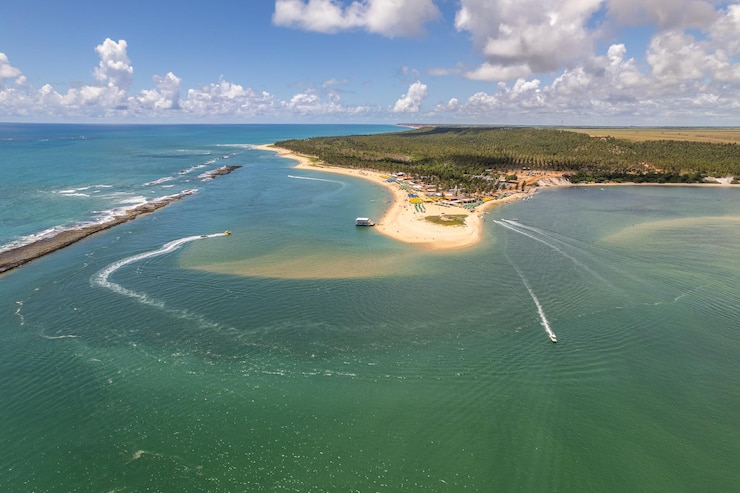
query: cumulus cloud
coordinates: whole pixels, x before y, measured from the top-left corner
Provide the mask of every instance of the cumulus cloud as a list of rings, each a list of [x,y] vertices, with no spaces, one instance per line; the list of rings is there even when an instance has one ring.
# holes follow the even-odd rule
[[[0,52],[0,84],[3,84],[5,79],[14,79],[21,76],[21,71],[15,67],[10,64],[8,58],[6,54]]]
[[[65,95],[58,93],[49,85],[44,86],[43,91],[35,95],[48,105],[49,112],[56,115],[67,114],[71,116],[89,116],[100,117],[109,116],[129,109],[129,99],[128,92],[133,80],[133,68],[130,63],[127,53],[127,43],[123,39],[116,42],[107,38],[103,43],[97,46],[94,50],[100,55],[100,61],[94,72],[97,84],[82,85],[70,88]]]
[[[226,79],[185,90],[182,80],[172,72],[152,77],[154,87],[131,94],[135,72],[128,55],[126,41],[107,39],[95,48],[100,62],[93,69],[93,81],[75,84],[62,93],[48,83],[36,90],[4,53],[0,53],[0,117],[67,119],[124,118],[189,120],[336,121],[354,115],[386,121],[401,113],[412,113],[430,121],[452,121],[492,123],[516,116],[520,123],[558,122],[572,114],[571,122],[613,123],[612,118],[625,118],[620,123],[695,124],[697,114],[706,123],[737,124],[740,105],[740,2],[729,4],[715,0],[674,0],[691,15],[679,15],[667,0],[460,0],[454,25],[468,34],[484,58],[476,68],[459,63],[452,68],[430,68],[425,73],[496,83],[477,87],[472,94],[448,94],[428,111],[423,103],[435,95],[435,87],[420,83],[418,70],[405,66],[399,75],[409,89],[394,102],[392,98],[375,104],[349,104],[342,99],[359,97],[341,71],[282,98]],[[354,28],[370,30],[372,7],[396,15],[405,7],[433,6],[432,1],[326,0],[280,0],[275,4],[294,9],[309,22],[311,15],[329,12],[323,31]],[[598,45],[618,31],[598,28],[608,24],[648,24],[652,27],[648,45],[642,48],[613,41],[607,50],[597,53]],[[414,26],[421,27],[420,16],[412,16]],[[395,25],[387,20],[377,25]]]
[[[180,109],[180,87],[181,79],[169,71],[165,76],[154,75],[153,80],[157,85],[157,89],[148,90],[144,90],[135,98],[141,107],[155,110],[164,109],[170,109],[175,110]]]
[[[697,114],[733,122],[740,107],[740,3],[735,3],[718,9],[713,5],[725,3],[696,0],[604,0],[599,19],[624,24],[651,24],[655,30],[644,52],[629,56],[625,44],[613,43],[604,55],[594,54],[592,45],[574,60],[552,55],[561,68],[548,85],[528,77],[548,70],[551,66],[539,62],[535,54],[547,54],[549,49],[536,44],[527,45],[528,26],[542,27],[548,11],[528,13],[515,7],[522,4],[503,0],[479,1],[463,0],[456,19],[457,28],[470,31],[486,60],[479,68],[463,73],[469,79],[499,81],[495,91],[478,92],[466,99],[437,105],[434,112],[438,121],[448,115],[470,119],[493,119],[511,114],[521,118],[548,118],[554,123],[568,117],[582,121],[605,122],[617,117],[626,121],[657,122],[665,121],[694,123]],[[587,28],[590,14],[598,3],[572,1],[570,5],[571,12],[550,25],[556,30],[560,19],[575,19],[582,27],[574,29],[578,38],[590,43],[598,33],[593,27]],[[518,40],[511,39],[507,30],[511,18],[523,28]],[[566,11],[564,2],[542,2],[547,6],[559,5],[561,15]],[[554,51],[563,46],[557,33],[552,38]],[[502,7],[487,12],[485,7]]]
[[[127,53],[127,43],[123,39],[117,42],[107,39],[95,48],[101,59],[94,71],[95,83],[75,85],[62,94],[47,83],[37,91],[27,84],[21,70],[11,65],[6,55],[0,52],[0,116],[44,116],[55,119],[125,118],[206,119],[213,118],[246,119],[257,118],[286,120],[296,117],[320,118],[338,114],[361,115],[380,111],[379,107],[367,105],[347,105],[342,101],[339,86],[347,84],[349,80],[336,78],[324,80],[319,89],[309,89],[282,100],[266,91],[259,91],[224,79],[187,90],[182,98],[181,79],[172,72],[153,76],[154,88],[141,90],[138,94],[130,95],[129,90],[133,83],[134,70]]]
[[[740,3],[729,5],[723,15],[719,17],[711,27],[711,32],[712,38],[715,44],[723,49],[727,53],[732,56],[736,56],[740,55],[740,26]]]
[[[274,25],[325,33],[333,33],[341,31],[359,29],[391,38],[402,36],[418,36],[424,32],[424,24],[439,17],[440,13],[432,0],[357,0],[344,7],[338,0],[276,0],[273,21]]]
[[[461,0],[455,18],[456,29],[467,33],[484,59],[479,66],[471,69],[435,69],[434,75],[458,74],[475,81],[514,82],[514,86],[499,85],[499,91],[492,94],[481,92],[454,106],[454,112],[479,114],[482,108],[515,111],[508,103],[515,102],[520,108],[561,111],[577,108],[607,115],[633,110],[638,115],[664,113],[688,108],[711,107],[711,112],[726,113],[728,108],[737,108],[738,98],[732,94],[740,88],[740,3],[717,0]],[[628,58],[624,44],[614,43],[605,55],[596,53],[597,41],[604,41],[624,27],[646,24],[654,31],[644,53]],[[554,79],[550,85],[540,87],[536,99],[533,92],[519,93],[518,82],[541,74]],[[441,111],[453,111],[443,104],[436,107]]]
[[[512,83],[498,82],[496,91],[476,93],[464,101],[437,105],[434,112],[438,120],[446,115],[463,116],[467,119],[495,121],[508,115],[515,115],[525,121],[547,121],[556,124],[566,117],[578,122],[590,121],[601,124],[608,122],[627,123],[636,121],[658,123],[667,121],[689,124],[696,122],[697,113],[736,121],[736,113],[740,107],[740,64],[734,62],[713,38],[724,36],[728,18],[719,18],[708,31],[706,39],[699,40],[681,31],[667,31],[655,35],[646,53],[647,68],[629,56],[625,44],[614,44],[609,47],[605,56],[595,56],[587,63],[565,70],[548,84],[543,84],[540,80],[521,78]]]
[[[717,19],[718,13],[712,3],[719,3],[702,0],[608,0],[608,12],[613,19],[620,24],[634,25],[641,24],[649,24],[658,26],[661,30],[668,29],[707,28]]]
[[[544,73],[571,66],[591,54],[595,36],[586,26],[593,15],[599,11],[603,0],[461,0],[455,19],[455,25],[458,30],[469,32],[474,43],[485,58],[485,62],[479,69],[467,72],[466,76],[472,79],[494,81],[509,80],[535,73]]]
[[[406,94],[397,100],[392,110],[395,113],[414,113],[419,112],[421,103],[428,96],[428,86],[418,81],[412,84],[411,84]]]
[[[663,85],[672,86],[686,81],[699,79],[704,75],[708,59],[706,51],[690,36],[678,31],[670,31],[656,36],[652,39],[646,57],[648,63],[651,67],[657,81],[661,81]]]
[[[217,83],[208,84],[195,89],[188,90],[186,100],[181,102],[182,108],[189,113],[197,116],[220,115],[227,116],[231,115],[252,116],[270,113],[275,107],[277,103],[274,97],[268,92],[260,92],[242,85],[222,80]]]
[[[133,77],[133,68],[130,63],[127,53],[127,44],[125,40],[120,40],[116,42],[108,38],[100,45],[96,46],[96,51],[100,56],[99,64],[95,71],[95,75],[96,79],[108,85],[110,87],[125,92],[130,88]]]
[[[529,76],[532,72],[532,68],[526,63],[508,65],[504,64],[493,64],[486,62],[474,70],[463,73],[468,79],[482,81],[505,81]]]

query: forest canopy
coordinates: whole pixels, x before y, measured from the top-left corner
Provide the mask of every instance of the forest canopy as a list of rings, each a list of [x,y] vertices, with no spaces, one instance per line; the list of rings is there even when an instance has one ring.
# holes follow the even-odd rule
[[[562,172],[573,181],[696,182],[708,176],[740,176],[740,145],[733,143],[716,143],[668,140],[635,141],[605,136],[593,137],[584,133],[553,128],[497,127],[424,127],[415,130],[374,135],[323,137],[276,142],[276,146],[316,157],[329,164],[353,168],[370,168],[390,172],[403,172],[436,184],[467,183],[521,169]]]

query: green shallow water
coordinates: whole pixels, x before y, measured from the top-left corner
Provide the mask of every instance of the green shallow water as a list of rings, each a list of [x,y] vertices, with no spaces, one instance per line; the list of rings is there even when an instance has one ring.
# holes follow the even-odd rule
[[[388,194],[364,182],[341,178],[313,182],[290,179],[288,164],[263,152],[246,171],[219,180],[205,193],[41,259],[1,279],[0,486],[5,491],[733,491],[738,483],[740,385],[739,190],[654,187],[577,188],[543,191],[530,200],[495,209],[486,215],[484,240],[474,248],[446,253],[429,253],[351,226],[354,216],[381,214]],[[257,268],[260,262],[314,262],[313,271],[331,268],[333,257],[383,263],[379,274],[349,277],[269,276],[269,268],[248,276],[203,271],[201,267],[224,261]],[[95,282],[95,273],[116,262],[158,249],[170,240],[228,229],[233,235],[193,241],[174,251],[123,265],[107,278],[127,291],[123,294]],[[543,316],[559,339],[552,345],[543,327]]]

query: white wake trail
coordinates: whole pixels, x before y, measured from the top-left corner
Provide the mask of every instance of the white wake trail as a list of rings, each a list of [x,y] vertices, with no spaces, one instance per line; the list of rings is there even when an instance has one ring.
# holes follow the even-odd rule
[[[292,175],[288,175],[289,178],[296,179],[313,181],[317,181],[330,183],[334,183],[342,185],[346,185],[347,184],[341,181],[325,179],[309,177],[298,176]]]
[[[552,329],[542,306],[528,282],[526,278],[516,264],[513,263],[507,254],[506,258],[515,270],[536,306],[540,319],[540,323],[547,333],[550,339],[554,342],[557,340],[556,336]]]
[[[146,294],[139,293],[128,289],[114,282],[109,280],[109,277],[124,266],[149,258],[166,254],[176,250],[186,243],[202,239],[224,236],[226,236],[226,233],[217,233],[217,234],[193,236],[183,238],[166,243],[160,248],[156,250],[139,254],[120,260],[109,265],[95,274],[91,279],[93,284],[109,289],[119,294],[137,299],[146,304],[163,308],[165,303],[149,298]]]
[[[519,228],[525,228],[525,226],[510,220],[494,220],[495,223],[519,234],[539,242],[558,252],[563,256],[572,261],[576,265],[586,271],[594,277],[598,279],[605,284],[611,286],[611,283],[605,279],[586,265],[557,246],[550,243],[538,237],[528,233]],[[526,229],[534,230],[535,228],[526,227]]]

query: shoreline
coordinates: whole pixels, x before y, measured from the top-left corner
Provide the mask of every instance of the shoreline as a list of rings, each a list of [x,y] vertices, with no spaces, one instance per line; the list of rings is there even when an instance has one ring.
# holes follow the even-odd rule
[[[195,194],[195,190],[185,190],[179,193],[155,199],[151,201],[134,207],[100,222],[83,224],[66,228],[24,244],[19,245],[0,252],[0,275],[48,254],[52,253],[94,234],[133,220],[141,216],[147,215],[187,196]],[[212,179],[230,173],[242,166],[224,166],[211,171],[208,178]]]
[[[374,226],[380,233],[407,244],[412,244],[433,250],[448,250],[464,248],[477,244],[481,240],[483,217],[485,211],[497,205],[524,199],[535,191],[517,193],[498,200],[489,200],[473,211],[461,207],[440,205],[435,203],[424,203],[424,212],[417,211],[408,200],[408,194],[395,183],[389,183],[382,172],[376,170],[345,168],[331,165],[271,144],[257,145],[255,149],[276,152],[279,157],[293,160],[299,162],[293,169],[315,170],[359,178],[366,180],[386,188],[392,195],[391,202],[383,215]],[[465,215],[465,221],[463,226],[445,226],[432,223],[426,220],[426,216],[446,216]]]
[[[487,210],[499,205],[525,199],[543,188],[581,187],[632,186],[679,186],[732,188],[740,185],[731,183],[734,177],[713,178],[717,182],[693,183],[636,183],[632,182],[618,183],[614,182],[596,183],[572,183],[562,178],[563,173],[554,173],[531,177],[527,182],[528,191],[524,192],[514,192],[500,199],[486,201],[473,210],[452,206],[444,206],[434,203],[424,203],[425,212],[417,212],[409,203],[407,193],[394,183],[388,182],[384,173],[376,170],[347,168],[332,165],[272,144],[254,145],[255,149],[276,152],[279,157],[293,160],[299,163],[293,168],[320,171],[360,178],[382,186],[391,192],[392,200],[384,214],[376,223],[375,227],[380,233],[404,243],[413,244],[434,250],[447,250],[469,247],[479,242],[482,235],[483,216]],[[425,216],[443,216],[446,215],[466,215],[464,226],[444,226],[435,224],[425,220]]]

